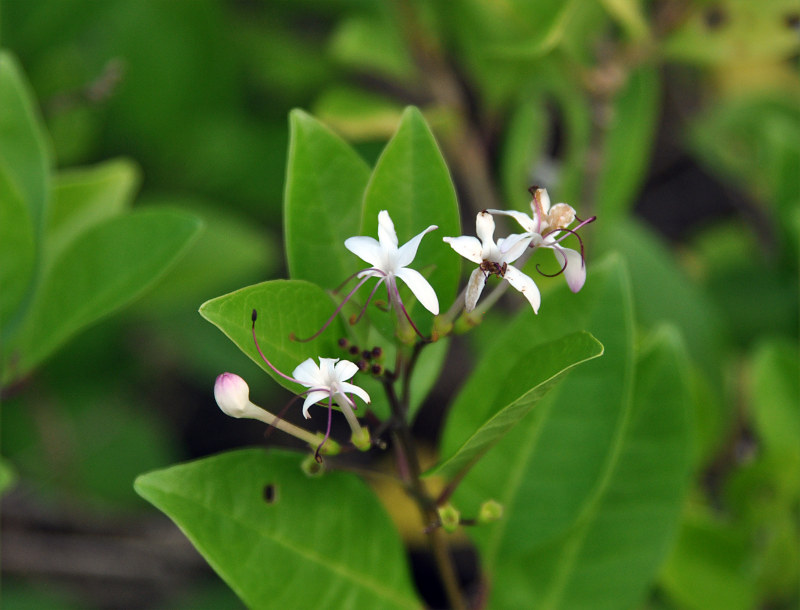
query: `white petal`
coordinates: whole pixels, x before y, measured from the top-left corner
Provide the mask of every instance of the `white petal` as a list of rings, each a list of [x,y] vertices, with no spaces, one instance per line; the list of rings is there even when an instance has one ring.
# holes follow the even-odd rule
[[[330,388],[337,380],[334,366],[338,361],[339,359],[319,357],[320,367],[320,371],[323,383],[322,382],[321,387],[326,387]]]
[[[532,234],[512,234],[506,238],[498,241],[498,247],[501,253],[501,258],[498,262],[511,263],[518,259],[526,250],[532,238]]]
[[[551,202],[548,192],[546,188],[539,188],[536,190],[542,209],[542,211],[546,216],[550,210]],[[532,203],[532,207],[534,207],[533,202]]]
[[[396,276],[403,280],[423,306],[434,315],[438,315],[439,311],[439,305],[437,296],[434,290],[427,280],[418,271],[408,268],[401,268],[396,272]]]
[[[345,247],[360,258],[368,263],[373,267],[379,267],[383,263],[384,255],[384,251],[380,243],[372,237],[364,236],[356,236],[346,239],[344,243]]]
[[[494,244],[493,236],[495,228],[495,223],[493,217],[488,212],[479,212],[476,218],[476,233],[478,237],[485,246]]]
[[[443,241],[447,242],[457,253],[471,261],[478,264],[483,263],[483,255],[482,257],[483,248],[481,243],[477,238],[470,236],[461,236],[457,237],[444,237]]]
[[[575,211],[572,207],[565,203],[559,203],[552,207],[548,215],[549,223],[551,227],[558,228],[568,227],[575,219]]]
[[[478,266],[471,274],[467,287],[465,295],[465,308],[468,313],[475,309],[477,301],[484,287],[486,280],[486,276],[483,270]]]
[[[509,265],[506,270],[504,277],[512,286],[523,294],[530,303],[535,313],[537,313],[541,302],[541,297],[539,289],[531,278],[514,267]]]
[[[534,231],[534,224],[533,219],[526,214],[522,212],[511,210],[506,211],[504,210],[496,210],[492,209],[487,211],[493,214],[507,215],[513,217],[523,228],[526,232],[530,232]]]
[[[334,366],[334,371],[337,381],[343,382],[353,377],[359,369],[356,364],[348,360],[341,360]]]
[[[291,375],[304,386],[311,387],[319,386],[322,380],[319,366],[314,361],[312,358],[308,358],[296,367]]]
[[[586,272],[585,263],[580,253],[572,249],[555,246],[552,248],[557,259],[564,269],[565,278],[571,291],[576,293],[582,289],[586,279]]]
[[[412,262],[415,257],[422,238],[425,234],[438,228],[436,225],[432,225],[417,235],[400,247],[394,259],[395,267],[395,272],[400,268],[406,267]]]
[[[343,392],[354,394],[362,399],[365,403],[369,404],[371,401],[369,396],[367,392],[361,388],[353,384],[347,383],[342,383],[341,386]]]
[[[379,212],[378,219],[378,233],[380,245],[387,250],[393,251],[397,249],[398,244],[398,240],[394,225],[386,209]]]
[[[330,396],[329,392],[322,390],[315,390],[308,394],[305,400],[302,408],[304,417],[308,420],[311,416],[308,412],[310,406],[317,403],[321,400]]]

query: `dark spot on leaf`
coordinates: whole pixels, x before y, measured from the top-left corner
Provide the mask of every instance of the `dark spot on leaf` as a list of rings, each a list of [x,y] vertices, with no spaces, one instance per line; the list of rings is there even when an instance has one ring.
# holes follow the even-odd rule
[[[710,30],[714,30],[719,28],[724,25],[727,20],[727,15],[721,7],[717,6],[711,6],[704,11],[704,20],[706,27]]]
[[[784,22],[787,27],[796,31],[800,31],[800,13],[789,13],[784,16]]]
[[[264,486],[263,495],[265,501],[269,504],[274,504],[277,500],[277,488],[275,484],[270,483]]]

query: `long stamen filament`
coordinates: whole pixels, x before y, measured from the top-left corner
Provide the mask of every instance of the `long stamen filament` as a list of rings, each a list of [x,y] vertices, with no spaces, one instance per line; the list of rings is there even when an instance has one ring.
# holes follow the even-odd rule
[[[297,384],[303,385],[301,382],[288,375],[285,374],[279,370],[266,358],[261,349],[256,336],[255,328],[255,324],[257,317],[257,310],[254,309],[252,313],[252,334],[255,345],[260,356],[271,369],[277,374],[283,378]]]
[[[303,339],[299,338],[293,333],[289,334],[292,341],[304,342],[308,342],[314,339],[327,329],[327,328],[337,316],[344,306],[353,296],[356,292],[372,275],[367,275],[361,279],[336,308],[333,313],[318,331],[309,337]],[[374,271],[374,269],[368,269],[364,271]]]

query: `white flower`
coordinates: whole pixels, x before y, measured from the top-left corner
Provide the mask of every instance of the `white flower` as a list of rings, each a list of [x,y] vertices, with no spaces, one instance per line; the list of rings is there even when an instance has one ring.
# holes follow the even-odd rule
[[[359,370],[357,365],[351,361],[320,357],[318,366],[311,357],[298,365],[293,372],[294,380],[309,389],[303,407],[303,414],[306,419],[310,418],[308,411],[309,407],[323,399],[328,398],[338,405],[347,415],[355,406],[352,400],[348,397],[347,393],[354,394],[359,397],[366,403],[370,403],[370,398],[366,391],[355,385],[347,382]]]
[[[252,418],[256,415],[260,415],[257,409],[249,400],[249,386],[240,376],[226,372],[217,377],[214,388],[214,395],[217,403],[220,408],[225,414],[235,418]]]
[[[558,203],[551,208],[549,196],[545,188],[532,188],[533,198],[531,202],[532,217],[518,211],[488,210],[491,214],[501,214],[514,217],[526,232],[525,236],[530,238],[529,242],[531,247],[542,247],[552,249],[562,269],[569,287],[574,292],[578,292],[584,285],[586,278],[585,262],[582,254],[574,250],[559,245],[560,240],[567,236],[561,233],[574,234],[574,230],[568,228],[576,218],[575,211],[572,207],[564,203]]]
[[[495,243],[493,236],[495,225],[493,218],[487,211],[482,211],[476,217],[476,231],[478,238],[470,236],[450,237],[443,238],[456,252],[480,266],[471,273],[465,296],[465,307],[468,312],[474,310],[479,297],[489,276],[496,275],[504,279],[527,298],[536,313],[541,301],[540,292],[532,279],[510,264],[522,255],[530,242],[530,235],[512,235]]]
[[[379,277],[379,283],[386,282],[390,302],[402,306],[396,284],[395,277],[402,279],[424,307],[434,315],[439,314],[439,303],[434,290],[425,278],[415,270],[408,268],[416,255],[421,240],[425,234],[439,227],[432,225],[398,248],[398,238],[392,221],[387,211],[383,209],[378,216],[378,240],[367,236],[357,236],[349,238],[344,242],[346,248],[372,266],[358,273],[358,278]]]

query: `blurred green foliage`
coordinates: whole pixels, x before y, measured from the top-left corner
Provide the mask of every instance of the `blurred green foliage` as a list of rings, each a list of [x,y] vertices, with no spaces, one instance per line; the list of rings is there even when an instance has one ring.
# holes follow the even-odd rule
[[[4,167],[32,167],[19,193],[0,172],[2,256],[0,302],[5,346],[9,312],[24,300],[29,285],[12,280],[38,269],[34,252],[45,218],[33,213],[30,227],[18,223],[26,199],[67,203],[79,187],[94,191],[103,201],[101,216],[122,207],[177,210],[203,220],[206,228],[171,271],[135,304],[64,342],[49,328],[37,323],[35,344],[59,343],[59,352],[31,363],[35,375],[3,399],[2,452],[17,474],[17,487],[49,502],[72,501],[104,511],[142,509],[129,484],[136,473],[241,443],[212,404],[212,376],[231,368],[248,378],[254,393],[278,400],[274,384],[196,313],[200,302],[284,273],[279,239],[291,108],[304,107],[353,142],[369,166],[396,128],[407,102],[420,106],[443,148],[465,210],[526,206],[529,184],[541,183],[585,215],[599,214],[586,248],[590,266],[608,251],[621,254],[630,272],[636,343],[671,323],[686,347],[686,376],[696,437],[692,457],[693,487],[669,558],[649,593],[653,608],[795,607],[799,598],[800,406],[798,347],[798,260],[800,253],[800,147],[799,10],[792,0],[542,2],[469,0],[458,3],[333,1],[0,0],[0,45],[18,60],[33,107],[28,115],[33,147],[0,141]],[[656,203],[680,224],[679,240],[670,242],[641,220],[647,198],[670,174],[679,156],[712,177],[694,191],[677,182]],[[7,121],[21,98],[0,85],[0,134],[16,136],[21,123]],[[51,237],[52,257],[88,228],[78,216]],[[504,323],[488,320],[468,338],[474,355],[493,342]],[[49,321],[60,317],[58,301],[42,314]],[[721,196],[730,202],[721,214],[712,201]],[[79,196],[94,223],[90,195]],[[544,292],[555,284],[542,277]]]

